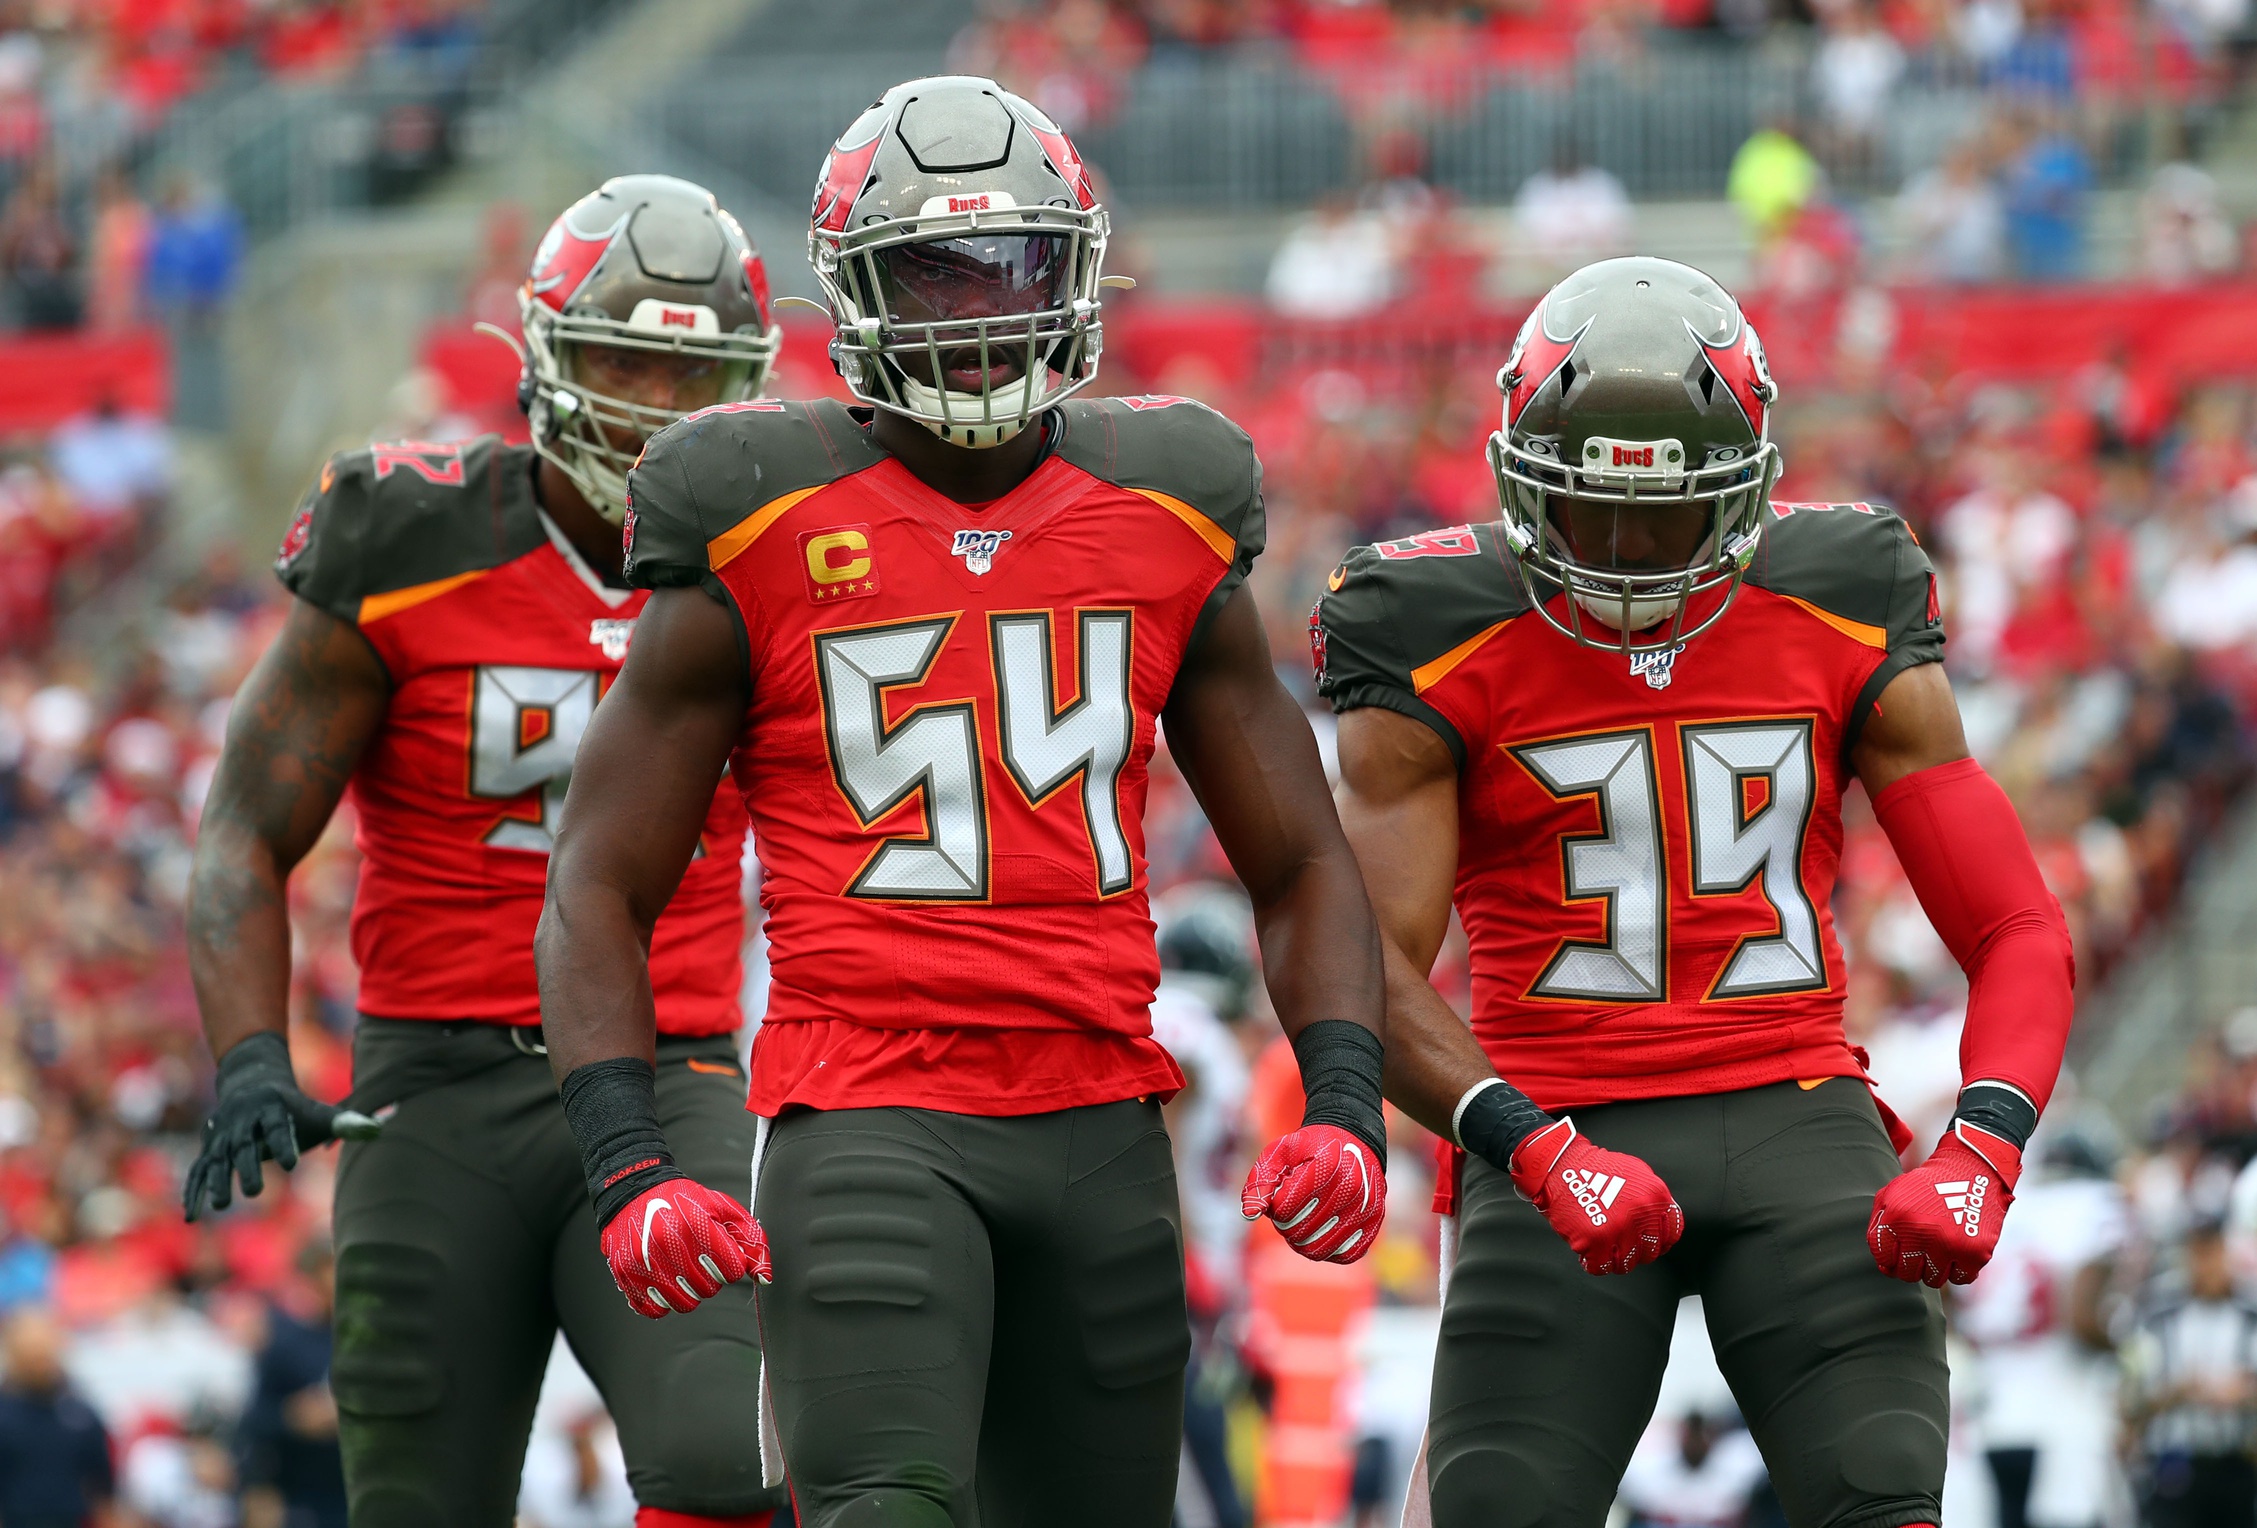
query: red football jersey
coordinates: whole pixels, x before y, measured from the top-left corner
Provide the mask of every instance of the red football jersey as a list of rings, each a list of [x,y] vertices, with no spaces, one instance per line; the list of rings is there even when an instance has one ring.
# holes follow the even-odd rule
[[[291,591],[359,627],[393,682],[387,716],[352,778],[362,864],[351,924],[363,1012],[380,1017],[534,1025],[541,1018],[532,948],[553,835],[581,732],[624,660],[646,591],[606,588],[539,511],[532,489],[533,453],[486,437],[464,446],[383,445],[335,457],[286,538],[277,573]],[[683,1035],[724,1034],[740,1027],[743,805],[724,781],[707,819],[698,854],[653,934],[651,973],[660,1032]]]
[[[1495,526],[1457,527],[1354,551],[1335,575],[1311,622],[1322,690],[1339,710],[1383,706],[1432,726],[1460,760],[1460,843],[1455,902],[1470,943],[1476,1035],[1501,1074],[1553,1111],[1627,1098],[1688,1095],[1862,1072],[1841,1031],[1845,970],[1831,919],[1848,751],[1882,687],[1906,666],[1941,660],[1943,641],[1928,561],[1898,517],[1862,505],[1778,504],[1766,519],[1756,558],[1730,607],[1716,624],[1656,663],[1577,645],[1535,613]]]
[[[1258,468],[1245,435],[1205,407],[1175,398],[1068,402],[1051,415],[1051,451],[1020,488],[977,509],[939,496],[871,442],[864,420],[835,403],[744,403],[706,411],[657,436],[631,478],[630,579],[649,585],[700,583],[725,598],[744,624],[753,693],[734,763],[761,856],[772,978],[769,1008],[753,1054],[753,1108],[914,1106],[984,1114],[1030,1113],[1175,1090],[1182,1077],[1150,1035],[1148,1011],[1159,973],[1146,894],[1142,817],[1158,717],[1199,624],[1240,584],[1262,542]]]

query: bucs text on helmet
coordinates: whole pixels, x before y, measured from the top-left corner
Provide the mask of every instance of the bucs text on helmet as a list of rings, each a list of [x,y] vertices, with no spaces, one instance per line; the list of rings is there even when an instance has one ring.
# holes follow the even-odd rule
[[[1090,382],[1102,348],[1098,296],[1109,222],[1076,151],[1056,124],[1033,105],[985,78],[946,76],[907,82],[888,91],[846,130],[826,158],[812,209],[810,259],[837,325],[831,353],[840,376],[858,401],[916,420],[953,445],[988,448],[1014,437],[1032,418]]]
[[[647,438],[690,411],[639,403],[604,391],[596,349],[677,356],[701,372],[692,390],[696,407],[757,397],[779,349],[780,330],[772,324],[767,276],[759,255],[733,217],[703,187],[666,175],[615,177],[558,216],[539,245],[519,299],[525,348],[520,393],[536,451],[559,467],[598,511],[617,524],[627,511],[626,475]]]
[[[1549,623],[1580,643],[1633,654],[1670,652],[1723,615],[1752,556],[1781,460],[1767,433],[1775,392],[1760,341],[1733,298],[1716,281],[1687,265],[1652,257],[1626,257],[1588,265],[1555,285],[1525,322],[1497,382],[1504,397],[1502,429],[1492,434],[1488,449],[1503,512],[1504,534],[1533,605]],[[1546,602],[1555,588],[1567,595],[1556,615]],[[1716,592],[1714,607],[1694,612],[1695,600]]]

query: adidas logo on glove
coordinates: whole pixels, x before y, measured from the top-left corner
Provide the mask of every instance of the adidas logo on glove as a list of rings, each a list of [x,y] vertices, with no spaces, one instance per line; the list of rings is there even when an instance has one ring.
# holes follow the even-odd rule
[[[1622,1177],[1584,1169],[1569,1169],[1560,1176],[1595,1227],[1607,1224],[1606,1213],[1624,1186],[1625,1181]]]
[[[1990,1181],[1987,1176],[1979,1175],[1972,1179],[1937,1183],[1934,1187],[1950,1211],[1954,1222],[1968,1238],[1979,1236],[1982,1211]]]

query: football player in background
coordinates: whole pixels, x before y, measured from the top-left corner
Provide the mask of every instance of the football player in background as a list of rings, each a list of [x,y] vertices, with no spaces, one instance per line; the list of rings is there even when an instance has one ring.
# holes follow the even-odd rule
[[[1305,718],[1279,682],[1245,576],[1264,539],[1258,465],[1244,432],[1180,398],[1074,399],[1097,365],[1106,216],[1070,143],[1037,109],[986,80],[952,76],[896,86],[852,125],[825,162],[810,249],[836,324],[833,359],[861,407],[760,401],[709,410],[656,436],[632,474],[628,578],[655,591],[629,665],[586,736],[565,813],[537,950],[551,1053],[629,1301],[654,1316],[713,1295],[722,1233],[678,1200],[669,1132],[652,1106],[645,936],[691,856],[711,780],[733,767],[761,850],[773,987],[752,1058],[751,1104],[766,1123],[755,1204],[774,1246],[774,1283],[761,1290],[767,1390],[798,1512],[816,1524],[1167,1524],[1176,1486],[1188,1334],[1176,1187],[1160,1105],[1182,1082],[1147,1017],[1158,972],[1141,849],[1143,808],[1158,726],[1252,898],[1272,999],[1301,1062],[1306,1122],[1261,1154],[1241,1198],[1309,1258],[1351,1261],[1367,1252],[1384,1212],[1379,938]]]
[[[665,176],[610,180],[551,226],[521,297],[533,446],[385,444],[334,457],[287,535],[277,573],[295,597],[278,637],[239,692],[198,840],[188,926],[195,986],[219,1072],[219,1101],[185,1191],[189,1217],[261,1190],[264,1159],[285,1167],[338,1130],[339,1113],[298,1091],[285,1038],[291,963],[285,880],[350,789],[363,859],[351,930],[361,978],[349,1126],[382,1134],[346,1144],[335,1187],[337,1334],[333,1381],[354,1524],[499,1528],[511,1522],[531,1415],[559,1324],[614,1414],[645,1528],[769,1521],[752,1414],[735,1402],[758,1369],[756,1311],[743,1291],[659,1332],[622,1309],[600,1250],[581,1165],[543,1057],[532,943],[558,813],[581,733],[624,659],[647,595],[620,580],[626,471],[647,435],[696,407],[757,396],[778,346],[760,257],[706,190]],[[754,1148],[738,1064],[743,806],[711,782],[694,815],[695,859],[655,930],[651,962],[660,1061],[656,1097],[687,1174],[736,1190]]]
[[[1653,1408],[1680,1296],[1699,1293],[1717,1354],[1792,1522],[1886,1527],[1938,1521],[1949,1408],[1938,1285],[1972,1279],[1995,1245],[2027,1141],[2056,1077],[2071,1010],[2070,940],[2008,800],[1968,755],[1949,683],[1933,572],[1903,521],[1864,505],[1773,503],[1772,384],[1755,334],[1721,286],[1676,262],[1634,257],[1590,265],[1553,288],[1524,327],[1503,373],[1504,429],[1491,440],[1504,518],[1352,551],[1312,619],[1322,689],[1340,713],[1341,805],[1388,941],[1389,1096],[1463,1150],[1460,1248],[1443,1315],[1426,1474],[1435,1524],[1487,1523],[1509,1501],[1518,1521],[1598,1525]],[[1951,1126],[1923,1165],[1907,1173],[1841,1027],[1845,971],[1829,915],[1841,839],[1839,800],[1852,775],[1863,783],[1926,911],[1970,979],[1961,1097]],[[1475,1007],[1471,1032],[1424,981],[1455,904],[1469,936]]]

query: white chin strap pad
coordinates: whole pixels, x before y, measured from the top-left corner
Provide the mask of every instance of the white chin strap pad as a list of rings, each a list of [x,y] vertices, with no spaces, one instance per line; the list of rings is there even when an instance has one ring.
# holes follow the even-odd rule
[[[901,379],[903,401],[918,421],[948,443],[974,449],[998,446],[1020,434],[1040,407],[1049,390],[1049,370],[1038,366],[1025,378],[994,390],[993,397],[999,416],[991,422],[981,420],[989,402],[981,394],[935,389],[907,376]]]
[[[1676,611],[1679,601],[1675,598],[1661,599],[1634,599],[1629,602],[1629,630],[1633,632],[1644,631]],[[1585,592],[1577,592],[1572,596],[1587,614],[1613,628],[1620,629],[1616,624],[1622,617],[1623,609],[1621,601]]]

